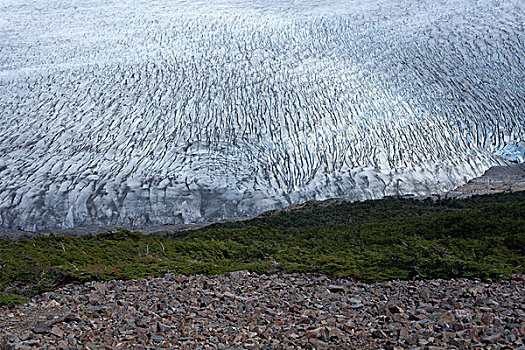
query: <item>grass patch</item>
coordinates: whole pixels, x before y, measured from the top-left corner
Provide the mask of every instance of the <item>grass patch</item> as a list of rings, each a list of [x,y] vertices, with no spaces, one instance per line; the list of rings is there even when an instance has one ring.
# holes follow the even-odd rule
[[[290,272],[299,271],[321,272],[350,277],[368,282],[392,279],[472,277],[485,278],[502,278],[517,273],[525,273],[525,191],[511,194],[499,194],[460,200],[423,201],[391,198],[355,203],[347,203],[325,207],[312,203],[299,210],[272,214],[248,221],[217,224],[181,235],[167,236],[149,235],[123,230],[92,236],[70,237],[53,235],[15,241],[0,239],[0,305],[24,302],[25,298],[77,281],[139,278],[152,275],[160,276],[167,272],[183,274],[219,274],[244,269],[261,273],[269,270]]]

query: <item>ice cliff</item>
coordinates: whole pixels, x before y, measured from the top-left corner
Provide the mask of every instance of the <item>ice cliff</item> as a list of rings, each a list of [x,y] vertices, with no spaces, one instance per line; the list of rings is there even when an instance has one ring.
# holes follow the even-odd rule
[[[504,150],[525,140],[525,6],[523,1],[410,0],[290,1],[281,0],[187,1],[124,0],[115,2],[99,0],[49,1],[0,0],[0,226],[30,230],[66,228],[81,225],[136,225],[205,222],[250,215],[308,200],[338,197],[356,200],[399,194],[429,194],[449,190],[481,174],[491,166],[504,163]]]

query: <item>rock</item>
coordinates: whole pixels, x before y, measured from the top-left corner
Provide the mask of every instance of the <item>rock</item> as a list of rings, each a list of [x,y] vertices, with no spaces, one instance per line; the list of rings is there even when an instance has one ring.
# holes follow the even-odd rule
[[[443,313],[439,318],[440,321],[446,323],[450,324],[451,323],[455,321],[455,317],[453,313],[450,311],[446,311],[448,312]]]
[[[81,319],[77,316],[73,314],[69,314],[63,317],[64,318],[59,319],[60,321],[57,320],[57,322],[67,322],[65,323],[74,322],[81,322]]]
[[[328,344],[319,339],[315,338],[309,338],[308,342],[314,346],[316,350],[317,349],[326,349],[328,348]]]
[[[344,286],[332,284],[330,286],[329,284],[327,288],[330,292],[335,293],[341,293],[345,292],[345,290]]]
[[[20,343],[25,340],[35,341],[52,349],[85,349],[88,342],[102,348],[121,348],[129,346],[137,349],[158,348],[276,348],[279,343],[284,348],[349,348],[349,344],[367,344],[372,348],[413,348],[428,349],[432,346],[439,348],[518,348],[522,346],[525,329],[521,322],[525,314],[517,305],[521,305],[524,282],[482,284],[471,280],[394,281],[369,285],[361,283],[300,274],[267,276],[251,274],[238,279],[233,276],[190,276],[182,278],[150,278],[121,282],[122,293],[116,297],[113,288],[103,296],[99,293],[93,294],[93,284],[56,291],[45,301],[35,298],[35,302],[11,309],[0,308],[0,343],[3,334],[10,334],[10,344],[19,344],[20,348],[33,346]],[[62,317],[46,311],[43,316],[49,320],[38,324],[33,329],[39,332],[16,332],[16,325],[30,315],[50,309],[41,306],[55,299],[63,306],[75,311]],[[344,286],[353,292],[349,297],[339,292],[329,292],[328,285]],[[500,305],[491,308],[484,306],[486,294]],[[478,287],[477,297],[469,296],[464,292]],[[100,305],[91,305],[90,297],[96,297]],[[489,325],[483,323],[492,316],[494,322]],[[206,285],[211,289],[203,290],[202,285]],[[371,301],[364,306],[363,300]]]
[[[55,325],[56,326],[53,326],[50,332],[52,334],[60,338],[64,335],[64,332],[59,328]]]
[[[484,324],[488,325],[493,323],[495,318],[495,316],[492,312],[488,312],[483,315],[481,319],[482,320]]]
[[[96,306],[101,305],[104,301],[100,296],[96,295],[92,295],[90,296],[89,297],[89,304],[93,306]]]
[[[333,327],[327,327],[328,331],[329,339],[340,338],[344,337],[343,332],[342,332],[337,328]]]
[[[172,329],[171,328],[169,325],[167,325],[161,323],[157,323],[157,331],[162,332],[166,332]]]
[[[31,339],[33,335],[33,333],[29,331],[24,331],[21,335],[20,333],[19,340],[23,341]]]
[[[348,301],[353,304],[362,304],[362,298],[358,297],[351,297]]]
[[[86,348],[90,350],[97,350],[100,348],[97,345],[92,342],[87,342],[86,344]]]
[[[109,290],[107,286],[102,283],[96,282],[94,285],[94,289],[101,295],[105,295]]]
[[[411,335],[409,336],[405,339],[405,342],[410,345],[414,345],[418,343],[418,339],[415,335]]]
[[[399,337],[406,337],[410,334],[409,333],[406,327],[402,327],[399,331]]]
[[[47,308],[57,308],[62,306],[55,300],[51,300],[44,306]]]
[[[32,329],[33,333],[39,333],[37,334],[44,333],[49,333],[51,332],[51,328],[49,324],[48,323],[40,322]]]
[[[28,341],[19,342],[14,344],[13,347],[15,349],[25,350],[29,350],[34,349],[34,346],[38,346],[42,344],[41,343],[39,340],[26,340]]]
[[[275,316],[277,313],[272,309],[268,308],[264,308],[264,312],[267,314],[272,315],[270,316]]]
[[[226,292],[223,294],[223,298],[225,298],[234,299],[235,297],[235,295],[230,292],[226,291],[228,292]]]
[[[500,339],[502,335],[499,333],[483,337],[482,342],[485,344],[493,344],[497,343],[498,339]]]
[[[306,332],[305,335],[308,339],[313,338],[321,339],[327,341],[330,339],[330,334],[327,328],[323,327],[319,327],[319,328],[314,329]]]
[[[32,346],[41,344],[41,341],[39,340],[26,340],[18,343],[16,344],[21,345]]]
[[[393,314],[397,314],[404,313],[405,311],[402,307],[395,305],[391,306],[388,307],[389,311]]]
[[[164,341],[164,337],[157,335],[151,335],[150,337],[151,341],[158,343],[162,342]]]
[[[347,323],[346,323],[342,325],[343,330],[347,332],[348,333],[349,333],[353,334],[354,332],[354,325]]]

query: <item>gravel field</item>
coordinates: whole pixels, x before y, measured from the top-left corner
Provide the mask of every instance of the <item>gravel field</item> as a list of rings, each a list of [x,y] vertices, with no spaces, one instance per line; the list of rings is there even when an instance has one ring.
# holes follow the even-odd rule
[[[187,276],[168,274],[163,277],[124,281],[90,282],[83,285],[68,285],[54,292],[35,297],[27,305],[0,309],[0,349],[156,349],[161,348],[206,349],[216,348],[233,349],[324,349],[405,349],[525,349],[525,276],[519,275],[507,281],[452,280],[392,281],[370,284],[312,274],[261,275],[243,271],[219,276]]]

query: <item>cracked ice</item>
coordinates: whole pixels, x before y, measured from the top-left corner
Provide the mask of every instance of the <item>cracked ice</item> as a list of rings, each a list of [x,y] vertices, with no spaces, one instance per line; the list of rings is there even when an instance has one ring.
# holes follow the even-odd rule
[[[525,13],[522,1],[407,0],[323,1],[217,1],[155,1],[129,0],[113,2],[99,0],[49,1],[0,0],[0,226],[30,230],[56,229],[90,225],[138,225],[207,222],[259,214],[263,211],[314,199],[342,198],[357,200],[400,194],[427,194],[447,191],[481,174],[492,165],[503,164],[502,150],[525,140]]]

